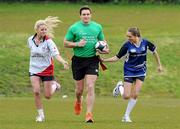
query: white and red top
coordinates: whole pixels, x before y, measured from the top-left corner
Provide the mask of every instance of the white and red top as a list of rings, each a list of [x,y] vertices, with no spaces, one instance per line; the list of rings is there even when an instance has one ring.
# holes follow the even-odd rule
[[[53,41],[53,40],[46,36],[44,38],[42,42],[38,45],[35,43],[34,39],[37,34],[35,34],[35,35],[28,38],[28,46],[30,49],[30,63],[29,70],[30,74],[36,74],[42,76],[50,76],[54,75],[54,66],[53,57],[59,54],[57,47]]]

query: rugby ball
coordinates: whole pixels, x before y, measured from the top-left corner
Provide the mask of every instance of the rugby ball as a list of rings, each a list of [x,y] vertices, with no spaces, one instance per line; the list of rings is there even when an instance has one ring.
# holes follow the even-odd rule
[[[98,41],[95,46],[95,49],[97,49],[101,51],[102,51],[107,48],[107,43],[104,41]]]

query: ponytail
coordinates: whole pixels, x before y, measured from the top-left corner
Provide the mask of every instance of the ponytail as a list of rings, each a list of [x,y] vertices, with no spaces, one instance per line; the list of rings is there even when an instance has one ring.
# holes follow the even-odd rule
[[[59,22],[62,22],[57,18],[59,17],[55,17],[49,16],[43,20],[40,20],[36,21],[36,22],[34,26],[35,32],[39,27],[41,25],[46,25],[47,27],[47,34],[50,38],[54,38],[54,28],[56,28],[57,27]]]

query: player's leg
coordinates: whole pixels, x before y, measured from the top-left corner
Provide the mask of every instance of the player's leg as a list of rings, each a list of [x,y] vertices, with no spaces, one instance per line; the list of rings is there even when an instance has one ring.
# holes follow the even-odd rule
[[[53,94],[52,90],[52,86],[54,81],[43,81],[44,87],[44,95],[46,99],[50,99]]]
[[[124,82],[124,91],[123,98],[127,100],[130,99],[131,95],[131,91],[133,83],[129,82]]]
[[[130,115],[130,114],[135,106],[137,102],[137,98],[139,94],[142,87],[143,81],[138,79],[136,79],[133,90],[131,92],[131,99],[129,101],[128,106],[127,110],[128,109],[126,113],[126,115]]]
[[[94,56],[96,57],[89,58],[86,63],[86,77],[85,75],[86,83],[86,87],[87,91],[86,102],[87,107],[86,116],[86,122],[92,122],[90,123],[94,122],[93,119],[92,113],[95,99],[95,83],[97,79],[99,66],[99,58],[98,56]]]
[[[124,82],[125,80],[124,85],[124,93],[123,98],[127,100],[129,100],[128,103],[125,113],[122,119],[122,122],[132,122],[130,119],[129,114],[130,116],[131,108],[131,98],[130,100],[131,94],[133,83],[133,79],[130,77],[126,78],[125,78]]]
[[[87,92],[86,101],[87,105],[86,118],[87,123],[88,121],[91,122],[89,121],[93,122],[92,113],[94,103],[95,99],[95,83],[97,79],[97,75],[86,75],[86,86]]]
[[[97,79],[97,75],[86,75],[86,83],[87,95],[86,99],[87,103],[87,112],[92,112],[94,102],[95,98],[95,90],[94,86],[95,88],[95,83]]]
[[[139,79],[136,79],[134,87],[132,91],[131,98],[133,99],[137,99],[138,96],[142,87],[143,81]]]
[[[55,82],[54,80],[54,76],[43,76],[42,79],[44,86],[44,95],[46,99],[50,99],[53,94],[58,87]]]
[[[75,91],[77,102],[81,102],[82,97],[84,89],[84,79],[80,80],[75,81],[76,88]]]
[[[136,79],[135,82],[134,87],[131,92],[131,97],[128,103],[128,104],[124,117],[126,117],[126,121],[124,122],[132,122],[129,116],[130,116],[130,114],[134,108],[137,102],[137,98],[140,91],[142,87],[143,81],[139,79]]]
[[[81,113],[82,105],[82,98],[84,87],[84,79],[80,79],[82,80],[75,80],[75,87],[76,85],[75,91],[76,99],[74,107],[75,114],[78,115]]]
[[[38,122],[40,122],[44,121],[44,115],[43,106],[41,100],[40,90],[40,86],[41,80],[39,76],[30,76],[30,78],[33,89],[34,96],[35,100],[35,104],[37,109],[38,115],[36,118],[37,123]]]
[[[84,60],[81,58],[74,56],[73,55],[72,62],[72,68],[73,78],[75,81],[75,92],[76,98],[74,106],[74,111],[76,115],[79,115],[81,113],[82,105],[82,98],[84,87],[85,69],[84,71]]]

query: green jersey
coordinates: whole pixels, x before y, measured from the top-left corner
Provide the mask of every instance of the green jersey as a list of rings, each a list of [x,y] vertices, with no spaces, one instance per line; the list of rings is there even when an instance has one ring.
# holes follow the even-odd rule
[[[93,21],[91,21],[87,24],[85,24],[81,21],[78,21],[69,28],[65,37],[65,38],[67,41],[78,42],[83,39],[87,40],[86,41],[86,45],[83,47],[75,47],[73,48],[74,52],[74,55],[78,57],[92,57],[96,55],[95,45],[97,41],[102,40],[104,40],[104,36],[101,25]]]

